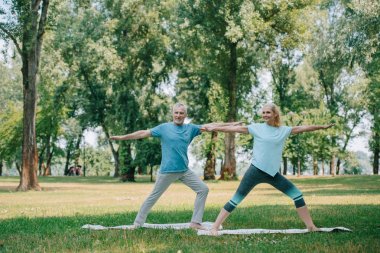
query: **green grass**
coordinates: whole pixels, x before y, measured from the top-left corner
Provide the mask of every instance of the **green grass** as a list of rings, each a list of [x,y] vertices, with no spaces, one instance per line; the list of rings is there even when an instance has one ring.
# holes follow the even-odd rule
[[[111,178],[96,178],[62,177],[40,178],[40,183],[44,190],[40,192],[13,192],[19,180],[13,177],[0,178],[0,252],[293,252],[380,252],[380,176],[361,176],[343,177],[290,178],[303,191],[315,223],[322,227],[344,226],[354,231],[350,233],[269,234],[247,235],[226,235],[218,237],[198,236],[194,230],[167,230],[139,229],[132,231],[113,230],[105,231],[92,231],[80,228],[85,224],[98,224],[109,226],[131,224],[139,207],[152,188],[146,177],[138,178],[139,184],[123,183]],[[225,229],[252,228],[266,228],[270,229],[303,228],[303,224],[298,217],[290,200],[269,186],[263,185],[255,189],[235,211],[224,224]],[[171,223],[188,222],[191,216],[194,193],[179,183],[174,183],[158,202],[148,217],[148,223]],[[210,189],[204,220],[213,221],[224,204],[232,195],[239,182],[208,182]]]

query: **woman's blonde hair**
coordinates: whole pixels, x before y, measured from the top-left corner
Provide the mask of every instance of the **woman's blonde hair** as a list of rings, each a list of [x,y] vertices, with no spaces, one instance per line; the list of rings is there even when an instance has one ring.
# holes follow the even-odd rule
[[[271,111],[275,114],[274,119],[274,125],[275,127],[279,127],[281,126],[280,111],[277,106],[273,103],[268,103],[264,105],[263,108],[266,107],[270,108]]]

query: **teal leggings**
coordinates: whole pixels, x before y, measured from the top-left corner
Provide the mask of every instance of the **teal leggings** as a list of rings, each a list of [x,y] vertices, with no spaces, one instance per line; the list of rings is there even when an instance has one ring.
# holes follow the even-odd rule
[[[251,165],[247,171],[242,179],[240,184],[236,192],[231,199],[225,204],[224,209],[229,212],[232,212],[237,206],[248,194],[255,186],[261,183],[268,183],[288,196],[293,199],[294,203],[297,208],[305,206],[305,204],[302,193],[300,191],[296,186],[283,176],[279,172],[273,177],[257,168],[255,166]]]

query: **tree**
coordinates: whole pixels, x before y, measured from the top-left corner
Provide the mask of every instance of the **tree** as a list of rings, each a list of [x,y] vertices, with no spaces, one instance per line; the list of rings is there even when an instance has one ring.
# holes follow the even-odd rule
[[[37,151],[35,126],[36,110],[36,94],[37,96],[36,82],[44,34],[47,21],[47,17],[49,5],[49,0],[14,1],[11,2],[10,11],[17,16],[15,20],[8,16],[8,23],[0,23],[0,36],[4,37],[12,41],[21,57],[22,61],[23,89],[23,133],[22,156],[22,174],[20,178],[20,183],[17,189],[23,191],[32,190],[41,190],[37,177]],[[5,14],[3,10],[0,14]]]
[[[373,163],[372,161],[373,169],[373,174],[379,174],[380,142],[380,112],[379,103],[375,101],[377,101],[380,96],[380,72],[372,76],[368,91],[369,96],[368,100],[369,102],[368,109],[372,116],[372,125],[371,130],[372,130],[370,142],[370,148],[373,153]],[[378,63],[377,63],[376,67],[379,66]],[[380,58],[378,55],[378,59]]]
[[[333,117],[339,117],[343,132],[331,141],[333,146],[340,146],[338,152],[333,152],[330,161],[330,168],[331,174],[339,173],[341,161],[346,155],[346,147],[350,140],[354,137],[353,132],[360,122],[365,112],[362,103],[365,99],[364,91],[368,82],[363,81],[363,68],[357,65],[365,58],[361,52],[367,50],[362,48],[366,40],[362,32],[358,29],[354,29],[354,19],[348,3],[350,1],[326,1],[313,22],[315,28],[312,41],[309,49],[306,53],[310,62],[318,76],[317,82],[327,107]]]
[[[203,73],[207,73],[209,79],[222,87],[228,99],[228,108],[225,121],[238,121],[238,107],[242,105],[246,95],[251,91],[252,86],[257,85],[257,71],[265,61],[266,47],[273,47],[278,40],[284,45],[288,45],[299,39],[299,34],[302,33],[303,26],[298,26],[295,18],[303,8],[310,4],[303,1],[297,1],[290,3],[275,1],[256,2],[246,1],[194,1],[190,0],[180,3],[178,10],[180,28],[186,39],[182,39],[182,47],[188,46],[194,53],[194,57],[185,54],[187,60],[196,61],[202,64]],[[221,178],[236,178],[235,141],[235,134],[225,134],[225,154]]]
[[[59,138],[62,138],[64,134],[62,126],[64,125],[68,115],[68,107],[71,89],[72,89],[66,76],[69,70],[67,66],[63,61],[59,51],[54,46],[54,33],[50,33],[45,37],[44,52],[50,57],[45,57],[41,59],[41,65],[38,84],[39,88],[39,97],[37,105],[38,107],[36,123],[37,144],[39,152],[39,175],[43,175],[46,176],[51,175],[51,168],[53,157],[57,154],[62,151],[59,145]]]
[[[367,108],[372,120],[371,133],[369,143],[370,149],[373,153],[373,173],[378,175],[379,171],[380,137],[380,107],[378,101],[380,94],[380,72],[379,68],[380,60],[380,53],[379,46],[380,42],[379,35],[380,18],[378,14],[380,10],[380,3],[375,0],[361,1],[354,0],[345,2],[344,3],[348,14],[351,18],[352,22],[350,23],[351,33],[347,33],[347,41],[349,41],[353,52],[353,63],[359,63],[359,64],[367,74],[369,81],[366,94],[367,100]]]
[[[75,90],[79,97],[77,106],[82,112],[79,118],[82,128],[101,126],[107,137],[110,136],[110,129],[113,122],[108,115],[112,110],[115,105],[115,97],[112,91],[112,85],[116,82],[120,82],[120,74],[122,71],[122,63],[116,52],[115,48],[111,41],[115,28],[114,21],[107,18],[104,11],[99,4],[99,9],[91,8],[79,8],[74,11],[65,11],[66,14],[59,19],[59,30],[64,32],[56,35],[55,41],[56,47],[60,50],[64,60],[70,67],[70,71],[74,77],[76,85]],[[115,161],[115,172],[113,173],[115,177],[119,177],[119,154],[112,142],[108,142]],[[66,7],[70,10],[70,5]]]
[[[112,132],[132,132],[141,129],[151,128],[157,124],[167,120],[169,115],[168,96],[160,90],[168,83],[172,72],[174,53],[169,46],[168,27],[168,18],[172,1],[135,1],[115,0],[105,2],[104,6],[108,15],[107,19],[115,25],[112,41],[117,53],[123,64],[121,68],[119,82],[112,82],[112,90],[113,102],[115,102]],[[119,147],[122,176],[128,181],[134,181],[136,167],[133,163],[132,152],[136,142],[122,142]],[[151,157],[147,154],[136,154],[136,157]],[[136,152],[147,152],[137,148]],[[150,163],[146,159],[146,164]]]

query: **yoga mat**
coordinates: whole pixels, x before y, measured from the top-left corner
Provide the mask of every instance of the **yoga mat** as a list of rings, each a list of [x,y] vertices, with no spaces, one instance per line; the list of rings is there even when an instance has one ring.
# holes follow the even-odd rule
[[[285,234],[293,234],[308,233],[310,232],[306,229],[238,229],[234,230],[220,230],[218,231],[218,235],[223,235],[227,234],[234,235],[240,235],[259,234],[272,234],[276,233]],[[347,228],[343,227],[333,227],[331,228],[320,228],[320,232],[351,232],[351,230]],[[209,231],[205,230],[198,230],[197,233],[199,235],[211,235]]]
[[[217,235],[221,235],[228,234],[236,235],[243,234],[241,235],[258,234],[271,234],[275,233],[288,234],[295,234],[306,233],[310,232],[306,229],[237,229],[233,230],[219,230]],[[160,229],[176,229],[174,230],[189,229],[190,227],[190,223],[183,223],[161,224],[156,224],[144,223],[143,228]],[[98,230],[108,230],[112,229],[127,230],[132,229],[133,225],[108,226],[87,224],[82,226],[83,229]],[[329,228],[320,228],[320,232],[353,232],[349,229],[344,227],[333,227]],[[211,229],[213,222],[203,222],[201,225],[207,229]],[[199,235],[211,235],[208,230],[198,230],[197,233]]]

